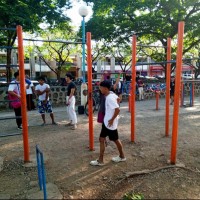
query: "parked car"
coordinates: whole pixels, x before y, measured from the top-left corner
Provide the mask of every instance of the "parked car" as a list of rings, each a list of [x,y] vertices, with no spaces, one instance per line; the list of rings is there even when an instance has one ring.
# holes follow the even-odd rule
[[[185,79],[193,79],[194,78],[194,74],[182,74],[182,78]]]
[[[155,77],[145,76],[146,79],[153,80],[159,80]]]

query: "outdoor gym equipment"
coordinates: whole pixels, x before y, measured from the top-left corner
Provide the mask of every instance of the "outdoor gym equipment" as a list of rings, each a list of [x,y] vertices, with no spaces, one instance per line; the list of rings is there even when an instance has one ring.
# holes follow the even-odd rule
[[[194,106],[194,98],[195,92],[194,87],[194,83],[200,83],[200,80],[182,80],[181,85],[181,106],[188,106],[188,104],[185,104],[185,88],[186,86],[189,87],[189,105],[190,107]]]
[[[38,177],[40,190],[43,190],[44,200],[48,199],[47,198],[46,183],[45,167],[44,166],[44,158],[43,154],[38,145],[36,145],[36,153],[37,163]]]
[[[176,71],[175,88],[174,107],[173,120],[172,133],[171,156],[171,164],[175,164],[176,162],[177,141],[178,135],[178,131],[179,109],[179,102],[180,98],[179,91],[181,83],[182,58],[183,44],[184,22],[179,22],[178,27],[178,40],[177,57],[176,61],[171,61],[171,40],[172,39],[168,38],[167,43],[167,61],[163,62],[167,65],[167,70],[166,93],[166,131],[165,135],[168,136],[169,126],[169,111],[170,89],[170,78],[171,68],[170,63],[176,62]],[[90,150],[94,150],[94,141],[93,122],[93,116],[92,103],[93,105],[92,96],[92,72],[91,49],[91,33],[87,33],[87,50],[88,56],[87,55],[88,74],[88,91],[89,113],[89,138]],[[131,83],[130,103],[131,117],[131,142],[135,142],[135,86],[135,82],[133,81]],[[136,38],[135,34],[132,38],[132,80],[136,79],[136,68],[135,70],[136,64]]]
[[[23,40],[22,31],[22,26],[19,26],[19,25],[15,28],[0,28],[0,30],[6,30],[13,31],[17,31],[18,43],[18,54],[19,66],[17,65],[6,66],[8,69],[12,66],[13,67],[19,67],[20,81],[21,100],[21,108],[22,122],[23,132],[22,130],[23,135],[23,139],[24,155],[24,162],[29,162],[29,151],[28,132],[28,122],[26,108],[26,95],[25,78],[24,58]],[[11,49],[14,47],[10,46],[3,46],[3,48],[7,49]],[[1,120],[5,120],[9,118],[1,118]],[[2,66],[4,65],[0,65]],[[5,68],[5,64],[4,66]]]

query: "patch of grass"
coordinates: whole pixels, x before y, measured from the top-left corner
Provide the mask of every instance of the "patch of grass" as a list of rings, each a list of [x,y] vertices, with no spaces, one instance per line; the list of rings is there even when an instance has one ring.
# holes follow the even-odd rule
[[[130,193],[125,193],[123,197],[123,200],[144,200],[144,196],[141,194],[135,194],[132,192],[128,192]]]

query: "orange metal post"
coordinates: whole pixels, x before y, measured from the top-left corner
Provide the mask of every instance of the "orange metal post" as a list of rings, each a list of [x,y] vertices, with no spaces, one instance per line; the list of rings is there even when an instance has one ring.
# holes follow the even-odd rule
[[[166,110],[165,127],[165,135],[166,137],[169,136],[169,129],[170,113],[170,107],[169,109],[170,101],[170,86],[171,70],[171,63],[167,63],[166,74]],[[168,38],[167,41],[167,61],[169,62],[171,59],[171,38]]]
[[[159,110],[159,92],[157,91],[155,92],[156,96],[156,110]]]
[[[26,94],[25,77],[24,60],[24,54],[23,43],[22,26],[17,26],[18,47],[18,52],[19,66],[20,82],[21,100],[21,112],[22,118],[23,136],[24,156],[24,162],[28,162],[30,161],[29,154],[29,149],[28,132],[28,124],[27,113],[26,98]]]
[[[94,150],[94,138],[93,121],[93,107],[92,92],[92,62],[91,45],[91,33],[89,32],[87,32],[87,60],[88,76],[88,105],[89,123],[89,148],[91,151]]]
[[[174,103],[173,121],[172,136],[171,155],[171,164],[175,164],[176,162],[177,145],[178,135],[178,130],[179,112],[179,103],[180,93],[181,79],[182,63],[183,45],[184,27],[184,22],[179,22],[178,27],[178,41],[177,54],[176,71],[175,84]]]
[[[131,90],[131,142],[135,142],[135,97],[136,95],[135,96],[136,90],[136,68],[135,70],[136,66],[136,41],[137,39],[135,34],[132,38],[132,73]]]
[[[194,98],[195,92],[194,83],[193,81],[192,84],[192,106],[194,106]],[[192,68],[192,74],[194,75],[194,68]],[[192,80],[194,81],[194,76],[193,79]]]

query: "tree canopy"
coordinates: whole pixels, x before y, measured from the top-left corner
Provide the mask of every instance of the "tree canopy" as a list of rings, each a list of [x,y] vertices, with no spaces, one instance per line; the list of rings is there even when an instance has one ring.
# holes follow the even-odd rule
[[[24,1],[18,0],[0,0],[0,28],[15,28],[17,24],[23,26],[23,31],[28,32],[41,31],[40,23],[46,23],[49,27],[54,28],[58,23],[63,22],[69,21],[69,18],[65,16],[63,11],[70,8],[70,0],[22,0]],[[0,31],[0,45],[13,46],[16,39],[16,31]],[[7,65],[11,64],[11,51],[7,49]],[[10,74],[8,74],[8,75],[10,79]]]
[[[94,0],[84,0],[88,3],[92,4],[94,13],[90,21],[86,25],[86,30],[92,33],[92,39],[99,40],[103,39],[107,41],[107,43],[123,44],[131,44],[130,41],[132,35],[136,33],[139,43],[151,44],[159,41],[163,46],[167,46],[167,38],[169,37],[175,40],[176,42],[178,29],[178,22],[183,21],[185,22],[184,49],[184,54],[194,49],[200,41],[200,4],[199,0],[133,0],[102,0],[98,1]],[[173,48],[172,52],[176,52],[176,45],[172,45]],[[158,55],[159,59],[163,59],[163,57]]]
[[[35,52],[37,52],[40,56],[40,57],[46,64],[57,76],[57,80],[60,80],[60,76],[62,71],[66,71],[70,68],[72,61],[70,55],[74,55],[78,54],[76,53],[81,51],[80,45],[74,44],[73,43],[74,42],[78,42],[74,39],[77,38],[76,32],[74,32],[68,23],[64,22],[63,23],[59,23],[59,26],[58,26],[53,29],[49,28],[42,31],[40,35],[43,39],[49,41],[53,40],[54,41],[59,41],[57,42],[45,42],[41,45],[40,46],[36,44],[35,43],[36,48]],[[50,61],[54,61],[52,60],[56,61],[57,66],[56,68],[52,68],[49,62]],[[72,43],[65,43],[65,41],[72,42]]]

